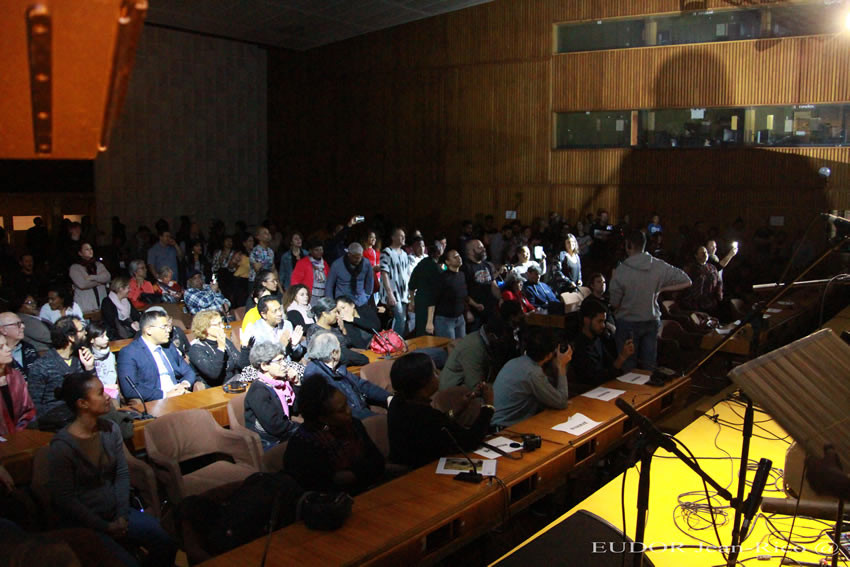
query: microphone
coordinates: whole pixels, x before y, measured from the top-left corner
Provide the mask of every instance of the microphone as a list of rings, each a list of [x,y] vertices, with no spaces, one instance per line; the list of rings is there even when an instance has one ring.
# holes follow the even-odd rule
[[[145,402],[144,398],[129,375],[124,377],[134,391],[138,396],[143,406],[143,411],[141,419],[155,419],[156,417],[148,413]]]
[[[259,567],[265,567],[266,560],[270,545],[271,540],[279,514],[281,506],[282,489],[276,495],[273,504],[268,526],[268,534],[266,540],[265,546]]]
[[[650,420],[638,412],[622,398],[615,399],[615,405],[633,421],[652,441],[657,446],[663,448],[669,452],[675,452],[675,442],[655,427]]]
[[[448,428],[444,426],[440,429],[449,437],[455,447],[466,459],[470,464],[472,468],[472,472],[467,471],[461,472],[454,476],[454,479],[459,481],[477,484],[483,481],[483,477],[477,470],[475,463],[463,449],[451,433]]]
[[[759,463],[753,482],[750,493],[743,506],[744,519],[741,528],[741,543],[746,536],[753,518],[761,505],[763,491],[766,485],[772,465],[772,461],[763,457]]]

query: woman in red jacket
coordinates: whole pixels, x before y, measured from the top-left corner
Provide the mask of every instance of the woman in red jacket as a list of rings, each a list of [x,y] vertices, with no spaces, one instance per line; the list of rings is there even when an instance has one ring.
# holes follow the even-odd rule
[[[308,245],[309,255],[304,257],[296,263],[291,276],[291,286],[302,284],[307,287],[311,297],[310,302],[313,306],[317,300],[325,296],[325,285],[329,271],[329,265],[323,258],[323,244],[318,240],[314,240]]]

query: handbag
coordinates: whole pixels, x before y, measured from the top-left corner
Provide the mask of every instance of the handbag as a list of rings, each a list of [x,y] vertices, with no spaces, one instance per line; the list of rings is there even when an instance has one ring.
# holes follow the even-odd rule
[[[369,349],[376,353],[381,355],[392,354],[396,352],[407,352],[408,348],[406,343],[401,336],[393,330],[385,330],[379,332],[372,339],[369,344]]]
[[[297,505],[297,518],[303,521],[308,528],[316,530],[331,531],[335,530],[342,526],[351,513],[354,499],[345,492],[322,493],[311,491],[303,494]]]

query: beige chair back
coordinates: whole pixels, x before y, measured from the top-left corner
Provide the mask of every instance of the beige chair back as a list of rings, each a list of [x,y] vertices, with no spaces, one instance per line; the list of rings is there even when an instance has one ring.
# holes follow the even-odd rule
[[[390,373],[394,360],[378,360],[361,367],[360,372],[360,377],[392,393],[394,391],[391,384]]]

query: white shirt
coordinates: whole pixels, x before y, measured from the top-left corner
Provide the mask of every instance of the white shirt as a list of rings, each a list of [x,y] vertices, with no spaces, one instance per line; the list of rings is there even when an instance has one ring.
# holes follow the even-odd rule
[[[149,349],[156,363],[158,369],[160,380],[160,388],[164,395],[168,392],[175,388],[176,372],[174,380],[172,380],[170,369],[164,363],[161,356],[158,354],[157,349],[160,349],[162,356],[166,356],[164,350],[161,346],[152,344],[143,337],[142,341]]]
[[[251,338],[254,338],[254,344],[265,342],[279,343],[281,335],[287,330],[291,333],[293,329],[291,322],[283,318],[283,324],[273,328],[264,320],[260,318],[247,327],[240,340],[243,345],[249,345]]]
[[[39,315],[41,319],[51,324],[55,324],[58,319],[62,316],[60,310],[54,310],[50,307],[49,303],[45,303],[41,308]],[[78,317],[82,320],[84,319],[83,313],[78,304],[74,302],[71,308],[66,310],[66,315],[74,315]]]

